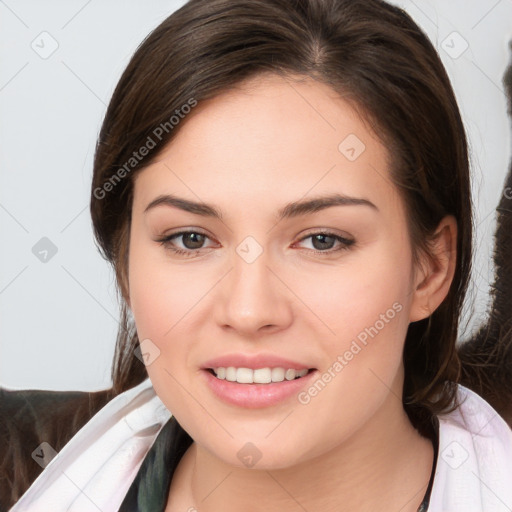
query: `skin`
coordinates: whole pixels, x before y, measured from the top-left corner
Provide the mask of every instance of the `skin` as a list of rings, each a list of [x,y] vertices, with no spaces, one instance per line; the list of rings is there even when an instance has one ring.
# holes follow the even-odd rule
[[[402,199],[389,178],[387,149],[351,107],[328,86],[309,79],[295,80],[260,74],[237,88],[198,105],[182,124],[177,135],[152,164],[136,175],[129,249],[129,302],[141,341],[148,338],[161,353],[146,367],[156,393],[195,441],[177,466],[171,486],[166,511],[304,510],[345,511],[416,511],[426,490],[433,461],[433,445],[412,427],[402,407],[403,366],[402,354],[408,323],[429,316],[445,298],[454,273],[456,222],[448,216],[438,226],[434,260],[414,267]],[[296,395],[274,406],[252,409],[227,404],[215,396],[201,378],[201,365],[208,359],[230,353],[269,353],[302,362],[322,373],[327,371],[357,336],[398,303],[402,308],[307,405],[299,402]],[[277,222],[277,211],[289,202],[335,193],[370,200],[377,208],[361,205],[336,206]],[[222,220],[195,214],[164,204],[143,212],[150,202],[163,193],[215,205],[222,213]],[[190,257],[175,254],[157,240],[184,229],[207,235],[198,242],[186,236],[173,239],[174,247],[193,252],[194,246],[201,249]],[[365,144],[365,150],[352,162],[337,147],[351,133]],[[250,264],[235,250],[250,235],[264,251]],[[255,445],[262,458],[250,469],[236,455],[248,441]],[[356,242],[340,251],[340,242],[330,238],[315,246],[312,235],[324,229]]]

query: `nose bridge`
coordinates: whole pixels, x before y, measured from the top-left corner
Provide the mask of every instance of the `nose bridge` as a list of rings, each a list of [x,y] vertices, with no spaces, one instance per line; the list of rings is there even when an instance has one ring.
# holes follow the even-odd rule
[[[247,333],[254,332],[265,326],[282,326],[290,321],[291,314],[287,300],[285,287],[274,274],[268,252],[252,237],[248,237],[237,246],[232,258],[232,269],[224,283],[219,323]]]

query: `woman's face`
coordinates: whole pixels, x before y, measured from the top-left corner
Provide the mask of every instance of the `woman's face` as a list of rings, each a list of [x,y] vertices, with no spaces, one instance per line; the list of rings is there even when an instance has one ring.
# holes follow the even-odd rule
[[[380,433],[404,414],[401,401],[403,378],[402,351],[408,324],[417,313],[414,298],[415,279],[403,204],[390,179],[387,150],[351,108],[326,85],[310,80],[292,82],[275,76],[259,77],[241,87],[198,105],[184,121],[176,138],[166,147],[157,160],[138,175],[135,182],[129,253],[129,300],[150,377],[157,394],[197,444],[225,463],[270,468],[287,467],[311,459],[357,439],[374,439],[377,447]]]

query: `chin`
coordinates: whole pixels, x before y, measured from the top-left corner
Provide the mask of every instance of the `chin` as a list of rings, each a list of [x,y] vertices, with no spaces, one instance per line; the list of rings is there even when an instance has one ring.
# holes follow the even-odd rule
[[[306,454],[302,451],[298,451],[297,447],[302,444],[295,440],[284,446],[281,440],[271,442],[267,439],[248,441],[242,441],[236,439],[230,440],[229,444],[223,443],[216,446],[210,446],[203,447],[208,451],[216,458],[221,460],[227,465],[241,469],[254,470],[282,470],[293,467],[305,462],[308,458]]]

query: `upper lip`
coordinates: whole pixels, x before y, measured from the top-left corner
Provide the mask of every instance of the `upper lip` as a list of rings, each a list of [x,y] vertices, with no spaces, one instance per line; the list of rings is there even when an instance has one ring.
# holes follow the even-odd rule
[[[212,369],[222,367],[226,368],[230,367],[256,369],[270,367],[270,368],[279,367],[287,369],[294,369],[298,370],[305,369],[311,369],[310,365],[305,364],[289,359],[283,358],[279,356],[270,354],[257,354],[253,355],[241,354],[226,354],[226,355],[214,358],[207,361],[202,365],[202,369]]]

